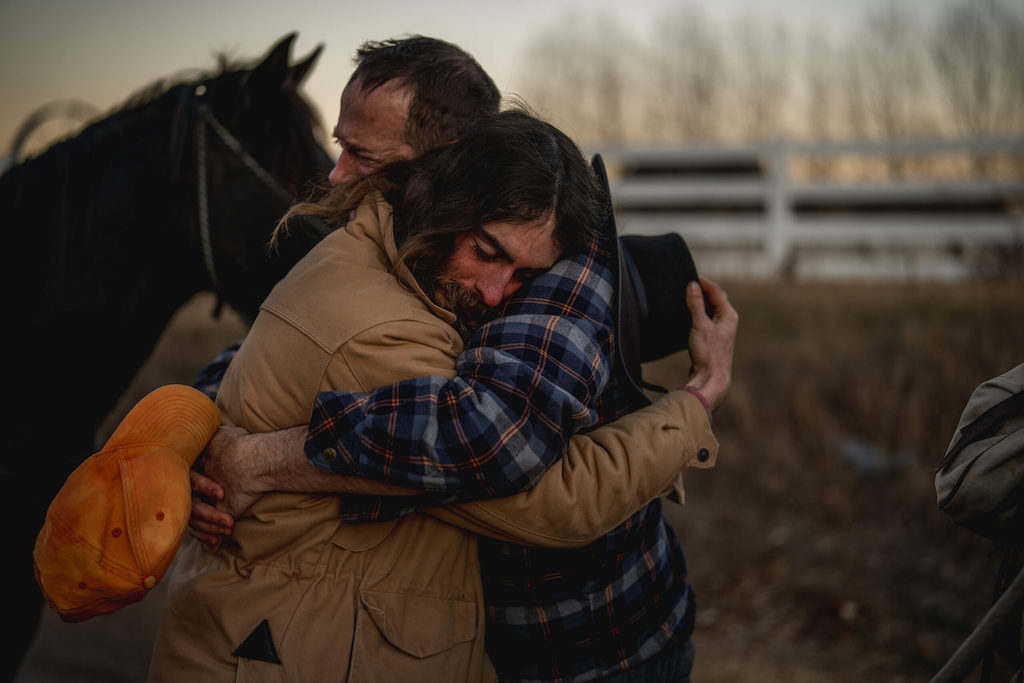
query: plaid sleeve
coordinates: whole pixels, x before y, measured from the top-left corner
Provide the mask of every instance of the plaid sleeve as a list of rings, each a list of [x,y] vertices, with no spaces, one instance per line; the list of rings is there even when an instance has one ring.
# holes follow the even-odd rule
[[[531,487],[551,464],[561,456],[572,433],[597,422],[597,398],[610,379],[613,329],[610,255],[596,247],[564,259],[515,294],[500,317],[479,329],[457,361],[456,378],[426,377],[400,382],[368,394],[326,393],[318,396],[305,449],[315,466],[341,474],[369,477],[465,500],[513,494]]]
[[[208,396],[211,400],[215,400],[228,366],[243,342],[240,341],[223,350],[207,365],[199,371],[193,381],[192,386]]]

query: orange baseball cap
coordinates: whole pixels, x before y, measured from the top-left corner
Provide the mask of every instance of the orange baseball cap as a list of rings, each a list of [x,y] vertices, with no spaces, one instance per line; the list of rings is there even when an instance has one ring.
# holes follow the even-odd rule
[[[184,536],[191,510],[190,468],[220,424],[220,413],[209,397],[186,385],[168,385],[155,390],[139,401],[118,426],[100,453],[94,454],[72,472],[50,506],[33,552],[36,578],[48,603],[67,621],[78,622],[140,600],[161,580]]]

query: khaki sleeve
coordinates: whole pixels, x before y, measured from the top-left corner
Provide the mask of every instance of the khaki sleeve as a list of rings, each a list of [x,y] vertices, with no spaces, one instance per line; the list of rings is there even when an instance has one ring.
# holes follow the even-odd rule
[[[450,330],[429,319],[424,320],[411,318],[376,325],[355,336],[340,349],[324,379],[324,387],[352,387],[353,383],[360,391],[369,392],[401,380],[431,376],[453,377],[455,373],[455,361],[462,345]]]
[[[446,522],[473,532],[501,540],[545,547],[578,547],[587,544],[609,532],[656,497],[674,493],[682,498],[681,470],[690,466],[705,468],[715,466],[719,444],[712,433],[709,417],[698,400],[688,392],[674,391],[649,405],[585,435],[577,435],[571,440],[567,454],[548,470],[534,489],[514,496],[430,509],[426,513]]]

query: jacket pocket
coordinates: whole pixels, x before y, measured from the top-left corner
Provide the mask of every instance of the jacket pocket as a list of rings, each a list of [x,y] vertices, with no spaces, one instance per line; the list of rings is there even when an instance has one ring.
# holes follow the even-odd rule
[[[371,591],[361,591],[352,656],[350,678],[351,682],[412,680],[435,681],[463,681],[480,679],[484,660],[482,634],[478,638],[478,606],[474,602],[442,599],[406,594]]]
[[[331,540],[333,544],[345,550],[356,552],[362,552],[376,547],[393,531],[398,519],[381,522],[359,523],[350,523],[340,522]]]

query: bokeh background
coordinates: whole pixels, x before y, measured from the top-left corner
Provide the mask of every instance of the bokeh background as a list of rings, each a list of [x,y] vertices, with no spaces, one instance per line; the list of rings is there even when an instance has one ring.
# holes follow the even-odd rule
[[[869,159],[832,154],[790,169],[794,179],[893,186],[901,183],[982,183],[1004,189],[984,207],[1019,236],[972,250],[942,247],[947,256],[965,258],[952,277],[919,270],[868,269],[853,278],[811,270],[717,268],[704,208],[676,215],[672,224],[696,249],[698,268],[721,278],[741,316],[733,391],[714,419],[722,444],[719,467],[687,475],[687,505],[667,507],[686,549],[700,604],[695,681],[929,681],[986,611],[1000,555],[991,543],[953,525],[936,508],[932,472],[975,385],[1024,361],[1024,234],[1021,233],[1024,134],[1024,3],[1021,0],[522,1],[519,2],[130,2],[114,0],[0,0],[0,154],[34,110],[57,101],[15,154],[23,158],[104,113],[155,80],[184,70],[216,68],[218,54],[245,60],[260,57],[280,36],[298,30],[297,57],[326,45],[305,89],[329,129],[355,48],[363,41],[417,33],[441,37],[467,48],[507,94],[519,96],[590,149],[757,150],[761,144],[990,140],[983,153],[966,146],[946,155],[876,155]],[[142,681],[159,606],[160,593],[116,614],[76,625],[62,624],[49,612],[18,681]],[[228,309],[215,318],[212,296],[201,295],[180,311],[97,439],[146,391],[163,383],[186,381],[219,350],[245,334],[245,322]],[[645,367],[646,379],[671,385],[689,366],[684,353]],[[978,207],[939,208],[955,228],[960,212]],[[728,221],[736,212],[719,209],[713,218]],[[976,217],[962,214],[965,235]]]
[[[254,59],[285,33],[299,31],[298,54],[325,44],[326,50],[305,89],[327,120],[335,120],[339,93],[351,70],[350,56],[362,41],[415,33],[450,39],[476,56],[504,92],[517,94],[570,127],[582,143],[645,140],[746,140],[784,133],[803,137],[925,134],[938,131],[976,133],[1020,129],[1020,0],[848,0],[778,0],[772,3],[749,0],[636,0],[628,4],[606,0],[521,0],[517,2],[450,0],[429,4],[397,0],[368,3],[298,1],[290,3],[232,0],[162,3],[121,0],[2,0],[0,14],[0,141],[10,141],[20,123],[36,108],[56,100],[77,100],[87,111],[104,112],[154,80],[189,68],[213,68],[215,53]],[[982,91],[962,92],[968,69],[984,68]],[[991,19],[972,32],[972,9]],[[977,53],[974,63],[961,57]]]

